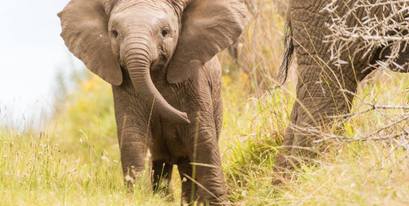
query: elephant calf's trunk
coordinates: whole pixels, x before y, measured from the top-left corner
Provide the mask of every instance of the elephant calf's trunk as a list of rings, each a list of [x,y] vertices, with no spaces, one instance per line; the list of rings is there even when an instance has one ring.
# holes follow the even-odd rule
[[[151,78],[150,73],[150,68],[151,62],[148,57],[150,57],[141,49],[140,53],[133,50],[133,54],[131,54],[127,57],[126,62],[128,68],[129,74],[135,88],[137,94],[138,94],[149,104],[154,105],[154,110],[158,112],[161,117],[169,121],[176,123],[185,123],[189,124],[190,122],[186,113],[180,111],[176,109],[167,102],[157,89],[154,84]]]

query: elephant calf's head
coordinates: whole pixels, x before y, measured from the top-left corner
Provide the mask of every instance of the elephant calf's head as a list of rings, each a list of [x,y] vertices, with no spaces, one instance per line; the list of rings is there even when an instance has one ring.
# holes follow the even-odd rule
[[[148,104],[155,102],[155,109],[164,117],[176,122],[189,122],[186,113],[181,112],[169,105],[155,87],[150,76],[150,70],[167,69],[167,80],[171,83],[179,83],[186,80],[202,66],[219,52],[233,43],[242,32],[246,17],[245,7],[242,0],[72,0],[59,15],[62,23],[62,36],[71,52],[84,62],[89,69],[111,84],[120,85],[123,80],[121,67],[127,70],[138,94],[145,99]]]

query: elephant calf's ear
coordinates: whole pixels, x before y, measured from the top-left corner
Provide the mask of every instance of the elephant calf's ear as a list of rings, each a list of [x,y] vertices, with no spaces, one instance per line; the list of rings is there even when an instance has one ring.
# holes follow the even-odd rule
[[[122,74],[118,60],[113,55],[108,32],[108,15],[106,14],[106,10],[109,0],[73,0],[57,15],[61,18],[62,31],[61,35],[70,51],[77,57],[82,60],[91,71],[98,75],[106,81],[114,85],[120,85],[122,82]]]
[[[218,53],[233,44],[239,37],[243,30],[247,20],[247,10],[243,0],[192,0],[185,9],[182,21],[182,29],[177,48],[173,57],[168,67],[167,78],[170,83],[180,83],[190,78],[194,72],[197,72],[206,62],[210,60]]]

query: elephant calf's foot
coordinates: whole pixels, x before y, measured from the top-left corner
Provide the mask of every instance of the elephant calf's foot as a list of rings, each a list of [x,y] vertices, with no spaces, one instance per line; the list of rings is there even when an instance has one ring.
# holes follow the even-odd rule
[[[170,187],[171,176],[172,177],[173,164],[169,163],[166,161],[153,161],[152,164],[152,188],[154,193],[159,193],[163,194],[167,196],[170,196],[171,192]]]
[[[131,166],[127,168],[129,169],[124,169],[123,174],[124,172],[124,183],[129,193],[133,193],[134,189],[134,187],[138,178],[139,176],[140,178],[142,171],[143,173],[144,168],[137,168],[133,166]]]

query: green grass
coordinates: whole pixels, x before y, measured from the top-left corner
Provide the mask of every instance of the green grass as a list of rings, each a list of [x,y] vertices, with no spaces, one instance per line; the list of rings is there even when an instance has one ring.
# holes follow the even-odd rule
[[[295,172],[298,177],[280,186],[271,185],[272,172],[275,156],[288,120],[293,98],[285,89],[277,89],[257,98],[242,92],[247,82],[225,77],[224,95],[225,109],[225,119],[221,142],[224,169],[229,189],[231,200],[242,205],[407,205],[409,201],[409,159],[407,151],[388,143],[368,142],[339,145],[319,159],[319,164],[313,168],[305,166]],[[124,187],[122,181],[111,99],[109,87],[95,77],[80,84],[78,90],[69,96],[46,133],[40,134],[21,134],[8,130],[0,131],[0,193],[1,205],[178,205],[180,190],[177,178],[173,180],[174,200],[151,194],[148,174],[143,175],[136,186],[134,193],[129,194]],[[367,107],[362,103],[375,101],[379,104],[408,104],[409,76],[387,73],[387,77],[382,74],[360,89],[354,109],[361,111]],[[403,111],[387,111],[385,112],[372,112],[353,119],[347,124],[349,135],[356,136],[368,134],[391,121]]]

